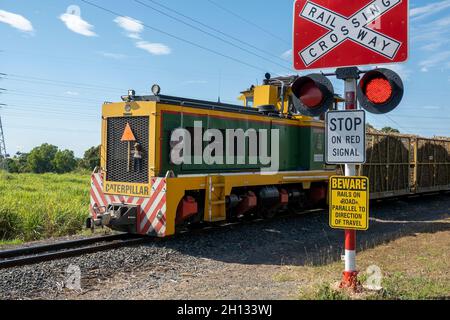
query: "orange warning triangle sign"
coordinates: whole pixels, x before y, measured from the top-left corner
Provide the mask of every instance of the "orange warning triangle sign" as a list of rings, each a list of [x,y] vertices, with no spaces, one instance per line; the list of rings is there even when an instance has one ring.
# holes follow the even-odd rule
[[[136,141],[136,139],[128,122],[127,124],[124,131],[121,141],[124,142],[129,141],[127,142]]]

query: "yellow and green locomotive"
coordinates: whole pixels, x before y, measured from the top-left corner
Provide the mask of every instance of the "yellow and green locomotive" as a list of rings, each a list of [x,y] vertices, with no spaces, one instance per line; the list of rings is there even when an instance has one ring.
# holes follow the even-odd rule
[[[152,88],[153,95],[137,97],[132,89],[119,103],[104,103],[102,113],[102,130],[101,167],[92,174],[90,226],[107,226],[118,231],[162,237],[173,235],[178,225],[218,222],[253,215],[268,217],[289,209],[317,206],[326,202],[328,179],[337,172],[335,167],[327,167],[324,161],[325,123],[317,118],[302,115],[294,111],[297,97],[292,92],[291,85],[296,78],[284,78],[272,79],[268,77],[263,85],[250,88],[241,94],[242,106],[161,95],[158,85]],[[181,162],[172,158],[174,153],[181,157]],[[320,97],[319,102],[330,97]]]

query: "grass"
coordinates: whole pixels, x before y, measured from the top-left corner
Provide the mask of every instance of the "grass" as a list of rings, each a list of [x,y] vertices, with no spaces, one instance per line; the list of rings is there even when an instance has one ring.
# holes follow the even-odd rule
[[[370,275],[366,273],[368,266],[378,265],[382,272],[381,290],[375,291],[364,289],[358,293],[337,289],[343,268],[343,263],[339,261],[319,266],[304,266],[294,267],[285,275],[276,274],[278,278],[294,278],[300,285],[296,299],[307,300],[346,300],[350,299],[385,300],[417,300],[450,299],[450,249],[450,231],[432,233],[422,233],[398,239],[390,243],[378,246],[358,253],[357,261],[360,274],[358,278],[363,286],[367,281]]]
[[[75,234],[81,231],[88,215],[90,179],[88,175],[78,174],[66,174],[62,175],[50,174],[37,175],[33,174],[10,174],[0,171],[0,245],[11,244],[17,244],[22,242]]]

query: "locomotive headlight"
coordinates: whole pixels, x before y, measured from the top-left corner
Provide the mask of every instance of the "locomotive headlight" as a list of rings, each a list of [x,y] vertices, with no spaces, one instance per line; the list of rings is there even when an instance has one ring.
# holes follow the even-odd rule
[[[127,104],[125,106],[125,112],[127,113],[131,112],[132,108],[131,105]]]
[[[154,84],[151,89],[152,93],[156,96],[160,94],[161,89],[159,85],[155,84]]]

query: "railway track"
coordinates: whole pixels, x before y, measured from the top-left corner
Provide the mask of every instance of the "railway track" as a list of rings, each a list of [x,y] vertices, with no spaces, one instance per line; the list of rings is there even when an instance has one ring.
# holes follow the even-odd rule
[[[119,234],[117,235],[105,236],[69,241],[58,242],[53,244],[25,247],[10,250],[0,251],[0,270],[16,267],[35,264],[43,262],[69,258],[97,252],[117,249],[128,246],[138,245],[158,240],[160,238],[153,238],[135,235],[125,234]],[[186,228],[179,230],[178,235],[189,234],[195,234],[213,232],[218,229],[231,228],[235,226],[250,224],[258,224],[267,220],[265,219],[240,220],[235,222],[225,222],[221,224],[206,225],[197,229]],[[300,215],[323,212],[323,209],[315,209],[313,210],[307,210],[300,212],[284,214],[285,217],[290,216]]]
[[[71,241],[58,242],[53,244],[26,247],[10,250],[0,251],[0,270],[10,268],[67,258],[103,251],[118,249],[123,247],[144,244],[149,242],[158,240],[160,238],[155,238],[126,234],[97,237]],[[268,221],[265,219],[256,218],[249,220],[240,220],[233,222],[224,222],[220,224],[204,225],[202,227],[193,229],[189,228],[184,228],[178,231],[177,235],[195,234],[213,232],[219,229],[231,228],[241,225],[262,223]],[[298,216],[308,214],[326,214],[327,209],[312,209],[286,213],[279,216],[286,217]],[[419,197],[420,196],[413,195],[408,197],[404,196],[400,197],[394,197],[376,201],[377,203],[386,201]],[[442,194],[442,193],[436,193],[422,194],[420,197]],[[449,191],[443,194],[450,195]]]
[[[122,247],[142,244],[151,240],[148,237],[136,236],[125,234],[96,237],[78,240],[58,242],[53,244],[26,247],[10,250],[0,251],[0,270],[10,268],[33,264],[66,258],[74,257],[97,252],[117,249]]]

